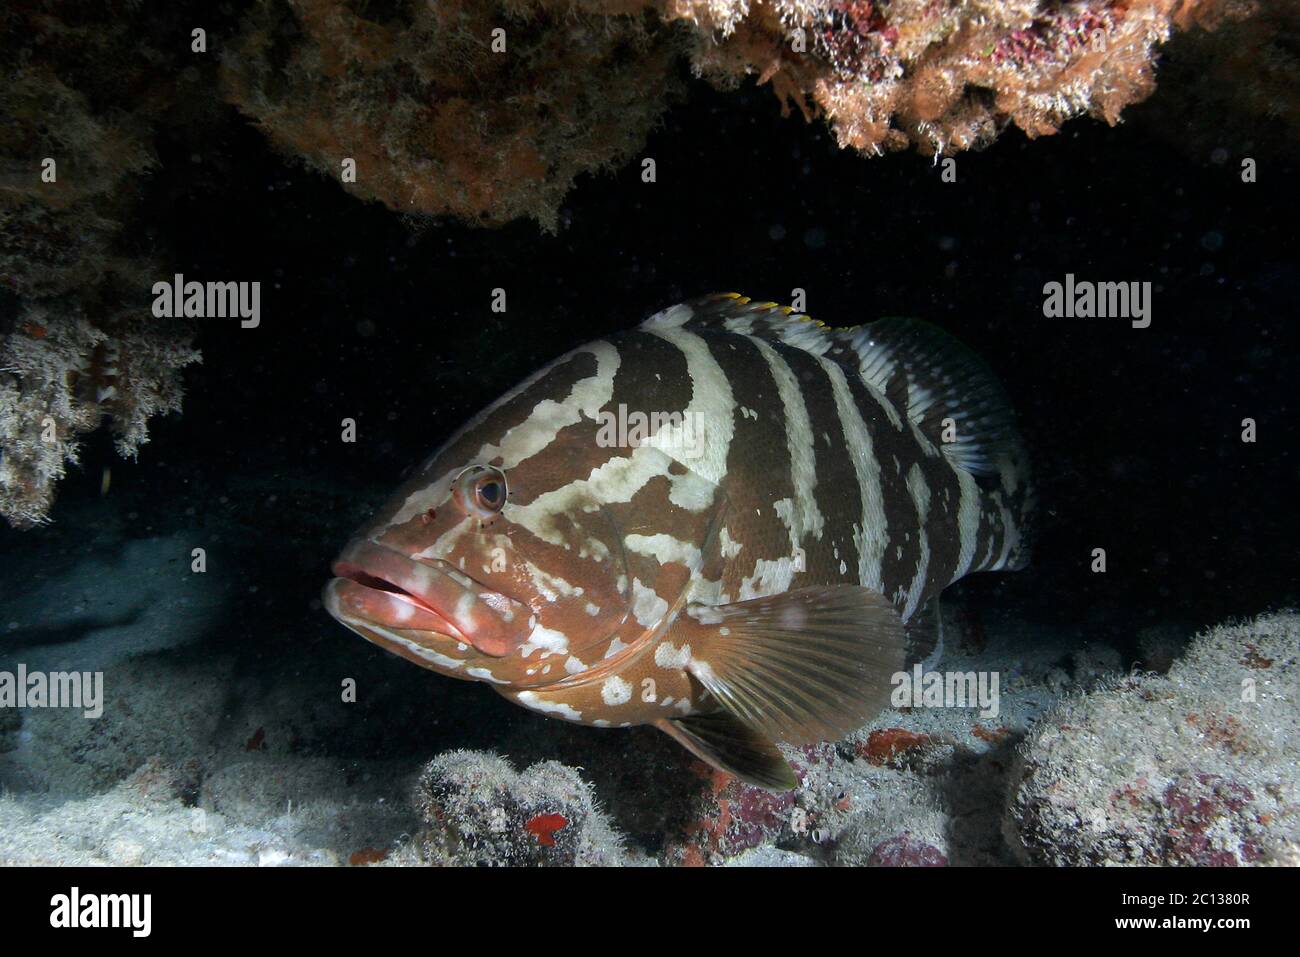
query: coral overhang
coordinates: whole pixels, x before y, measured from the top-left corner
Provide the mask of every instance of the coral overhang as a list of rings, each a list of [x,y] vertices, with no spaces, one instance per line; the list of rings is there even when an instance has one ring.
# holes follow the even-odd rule
[[[1225,17],[1243,18],[1256,10],[1253,0],[775,0],[767,4],[717,0],[669,0],[666,14],[693,23],[700,32],[691,57],[697,72],[724,85],[747,73],[769,83],[786,105],[797,105],[807,117],[822,114],[834,129],[840,145],[871,154],[913,146],[925,153],[947,155],[988,144],[1012,124],[1031,137],[1055,132],[1067,119],[1087,113],[1114,125],[1124,107],[1146,98],[1154,89],[1156,46],[1169,38],[1173,26],[1213,25]]]
[[[166,23],[127,0],[92,9],[68,0],[13,4],[0,13],[0,59],[10,81],[0,113],[0,515],[20,527],[44,521],[66,464],[77,462],[79,437],[109,419],[121,454],[132,455],[146,439],[149,417],[180,408],[182,369],[198,359],[190,324],[150,316],[144,291],[169,268],[120,241],[138,220],[138,190],[152,166],[154,135],[180,116],[211,112],[222,96],[236,104],[281,149],[359,197],[416,217],[449,216],[482,226],[530,217],[548,231],[558,227],[560,205],[579,175],[628,163],[684,85],[683,65],[724,90],[754,77],[808,119],[829,122],[840,145],[870,155],[911,147],[935,158],[986,145],[1013,125],[1031,138],[1055,132],[1067,119],[1087,114],[1111,123],[1154,90],[1156,52],[1175,28],[1216,27],[1226,19],[1249,25],[1233,34],[1268,52],[1257,67],[1239,42],[1228,57],[1202,49],[1225,120],[1237,109],[1295,134],[1295,13],[1254,0],[449,0],[435,4],[406,0],[258,0],[239,13],[220,68],[182,67],[174,40],[189,13],[169,7]],[[55,157],[61,166],[58,181],[43,181],[40,163]],[[349,159],[357,176],[341,175]]]

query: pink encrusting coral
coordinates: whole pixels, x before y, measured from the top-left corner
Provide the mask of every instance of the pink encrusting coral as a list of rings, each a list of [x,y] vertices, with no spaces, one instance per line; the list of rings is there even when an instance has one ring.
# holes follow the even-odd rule
[[[927,154],[947,155],[987,144],[1012,124],[1031,137],[1055,132],[1069,118],[1087,114],[1114,124],[1125,106],[1146,98],[1155,88],[1154,63],[1157,45],[1168,39],[1173,27],[1247,16],[1257,9],[1253,0],[833,0],[777,0],[763,5],[719,0],[669,0],[666,11],[701,28],[692,56],[697,70],[723,84],[750,72],[810,118],[819,112],[832,125],[841,146],[872,154],[912,146]]]

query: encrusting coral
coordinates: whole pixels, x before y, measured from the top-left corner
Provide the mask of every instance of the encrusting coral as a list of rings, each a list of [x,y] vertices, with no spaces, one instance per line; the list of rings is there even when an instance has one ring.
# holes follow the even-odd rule
[[[640,2],[520,0],[504,3],[467,2],[370,4],[317,0],[263,0],[245,20],[243,39],[224,60],[228,96],[279,146],[327,175],[340,178],[343,160],[354,159],[357,173],[345,188],[403,213],[457,216],[476,225],[496,225],[528,215],[553,231],[559,205],[577,175],[623,163],[642,144],[678,86],[671,68],[681,48]]]
[[[329,176],[340,177],[344,159],[356,161],[356,179],[344,188],[404,213],[455,215],[471,223],[492,225],[527,216],[553,231],[561,202],[578,174],[619,165],[635,153],[680,86],[678,64],[686,57],[695,73],[726,90],[753,75],[809,119],[824,115],[841,145],[872,155],[911,145],[930,156],[986,146],[1012,124],[1031,137],[1053,133],[1069,118],[1089,114],[1114,125],[1124,108],[1154,91],[1156,49],[1176,27],[1213,26],[1256,13],[1259,0],[553,0],[367,4],[328,0],[260,0],[224,65],[227,94],[278,146]]]
[[[1256,11],[1255,0],[781,0],[752,4],[745,0],[667,0],[667,14],[700,27],[692,59],[698,72],[723,84],[754,72],[788,104],[797,105],[807,117],[820,112],[832,126],[840,144],[871,155],[912,145],[927,155],[948,154],[988,144],[1011,124],[1031,137],[1055,132],[1066,120],[1086,113],[1114,125],[1124,107],[1147,97],[1154,89],[1154,47],[1168,39],[1173,26],[1213,25],[1225,17],[1244,17]]]
[[[552,761],[541,762],[519,773],[503,758],[482,752],[454,751],[437,756],[424,769],[415,788],[414,802],[427,827],[393,863],[426,863],[463,866],[597,866],[626,863],[621,841],[596,803],[593,790],[574,769]]]
[[[132,215],[137,181],[152,165],[151,133],[167,105],[167,91],[151,85],[152,57],[141,54],[131,18],[142,15],[132,4],[116,3],[90,13],[74,3],[51,3],[34,10],[21,5],[6,9],[0,20],[0,63],[6,75],[6,95],[0,99],[0,514],[17,527],[29,526],[47,519],[57,481],[78,458],[79,438],[109,418],[120,454],[131,457],[148,438],[147,423],[151,416],[180,408],[180,370],[198,358],[189,323],[155,319],[149,311],[149,288],[162,271],[148,256],[119,251],[122,222]]]
[[[1300,725],[1295,696],[1300,615],[1284,611],[1214,628],[1199,635],[1165,675],[1141,674],[1113,681],[1107,686],[1065,700],[1038,722],[1021,747],[1012,773],[1005,827],[1008,842],[1025,863],[1057,865],[1135,864],[1235,866],[1250,864],[1295,864],[1300,850],[1300,795],[1295,770],[1300,761]]]

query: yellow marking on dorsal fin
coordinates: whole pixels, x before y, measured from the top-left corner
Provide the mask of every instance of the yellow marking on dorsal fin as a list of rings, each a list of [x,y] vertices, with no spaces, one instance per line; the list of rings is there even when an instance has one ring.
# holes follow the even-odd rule
[[[782,305],[774,301],[755,303],[748,297],[736,292],[721,293],[718,297],[731,299],[743,305],[753,305],[754,309],[779,311],[785,316],[793,320],[811,323],[817,327],[825,330],[839,332],[849,331],[859,328],[862,324],[846,327],[836,327],[803,313],[798,313],[790,305]]]

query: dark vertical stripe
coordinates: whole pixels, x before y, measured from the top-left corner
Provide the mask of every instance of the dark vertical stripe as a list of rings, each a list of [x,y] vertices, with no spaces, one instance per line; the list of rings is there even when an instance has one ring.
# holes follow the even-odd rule
[[[920,555],[919,539],[920,519],[911,493],[907,486],[907,475],[911,465],[923,454],[910,429],[896,430],[876,394],[866,387],[857,371],[856,363],[845,372],[854,401],[867,427],[874,453],[880,465],[881,494],[889,536],[880,571],[884,593],[901,612],[915,574]]]
[[[859,558],[852,528],[861,521],[861,493],[826,370],[815,356],[780,343],[773,343],[773,348],[785,361],[800,384],[814,435],[817,481],[814,496],[824,521],[822,539],[809,541],[806,547],[809,583],[859,583],[858,568]]]
[[[741,551],[728,563],[723,590],[737,600],[742,580],[756,575],[756,561],[795,560],[788,529],[775,510],[776,501],[794,498],[790,474],[790,460],[783,406],[770,368],[754,343],[740,334],[700,331],[701,335],[730,385],[735,403],[733,418],[734,433],[728,452],[724,484],[728,505],[724,524],[732,540],[741,545]]]

